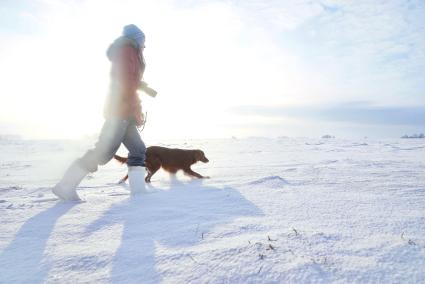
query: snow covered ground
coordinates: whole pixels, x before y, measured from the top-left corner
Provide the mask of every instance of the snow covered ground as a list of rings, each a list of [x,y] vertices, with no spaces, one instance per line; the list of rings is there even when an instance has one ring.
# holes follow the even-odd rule
[[[245,139],[174,141],[161,144],[171,147],[203,149],[211,163],[196,165],[196,170],[213,178],[201,181],[181,176],[172,181],[163,171],[152,178],[152,193],[130,199],[127,187],[115,184],[125,174],[126,168],[113,161],[85,179],[78,190],[84,203],[66,203],[57,201],[49,189],[59,178],[72,159],[82,154],[90,145],[88,141],[42,141],[0,140],[0,283],[287,283],[334,282],[425,283],[425,140],[360,140],[282,138],[276,139],[251,138]]]

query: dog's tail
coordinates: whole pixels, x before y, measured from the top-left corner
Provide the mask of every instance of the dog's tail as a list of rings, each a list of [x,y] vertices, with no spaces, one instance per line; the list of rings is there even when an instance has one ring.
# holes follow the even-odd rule
[[[122,164],[128,163],[127,162],[128,158],[126,158],[116,155],[114,155],[114,159],[115,159]]]

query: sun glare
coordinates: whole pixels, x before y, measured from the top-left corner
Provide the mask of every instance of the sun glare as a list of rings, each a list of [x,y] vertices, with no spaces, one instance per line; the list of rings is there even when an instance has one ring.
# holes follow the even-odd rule
[[[103,121],[102,112],[105,97],[107,93],[109,65],[105,55],[108,45],[120,34],[122,26],[129,23],[137,23],[147,34],[145,54],[147,65],[145,80],[160,93],[155,100],[142,95],[143,109],[149,116],[145,134],[157,137],[212,137],[233,135],[234,131],[223,127],[230,117],[226,110],[235,105],[257,103],[261,101],[290,102],[290,96],[278,96],[283,84],[288,92],[297,91],[291,84],[292,78],[277,67],[283,63],[290,69],[297,65],[296,58],[280,53],[280,58],[270,58],[267,53],[277,53],[273,46],[241,36],[242,22],[228,5],[216,3],[195,9],[178,8],[163,3],[130,1],[124,3],[97,1],[90,1],[71,4],[51,2],[37,19],[41,32],[24,36],[13,45],[3,46],[3,52],[6,56],[2,63],[8,67],[0,69],[5,77],[11,79],[2,87],[6,90],[9,107],[1,116],[13,120],[31,137],[51,137],[74,138],[98,132]],[[25,69],[15,65],[16,61],[25,62]],[[253,69],[262,70],[254,73]]]

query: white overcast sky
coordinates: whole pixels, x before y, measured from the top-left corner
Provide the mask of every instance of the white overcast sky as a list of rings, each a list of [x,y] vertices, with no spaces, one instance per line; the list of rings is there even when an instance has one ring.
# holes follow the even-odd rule
[[[119,35],[123,25],[134,23],[146,33],[146,81],[160,92],[155,100],[142,95],[144,110],[148,112],[148,121],[143,136],[159,138],[181,138],[247,136],[320,136],[327,133],[342,137],[397,137],[406,133],[425,132],[425,1],[418,1],[235,1],[112,1],[98,0],[76,1],[55,1],[51,0],[15,1],[1,0],[0,8],[0,134],[17,134],[25,137],[50,138],[76,138],[98,132],[101,126],[103,101],[107,92],[109,64],[105,55],[106,48]]]

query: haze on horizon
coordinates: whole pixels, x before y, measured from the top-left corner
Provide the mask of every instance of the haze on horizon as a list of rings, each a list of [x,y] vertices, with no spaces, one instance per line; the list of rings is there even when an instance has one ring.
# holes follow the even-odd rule
[[[19,1],[5,0],[0,5],[0,134],[10,134],[39,138],[76,138],[97,133],[103,121],[102,110],[108,86],[109,63],[105,55],[106,48],[120,33],[123,26],[130,23],[137,24],[146,34],[146,81],[160,93],[155,99],[142,95],[143,107],[148,113],[148,121],[142,136],[153,138],[198,138],[258,136],[302,136],[319,137],[325,133],[342,137],[393,137],[425,131],[425,1],[342,1],[334,0],[292,1],[177,1],[167,0],[159,1],[137,0],[115,1],[88,0],[74,1],[29,0]]]

